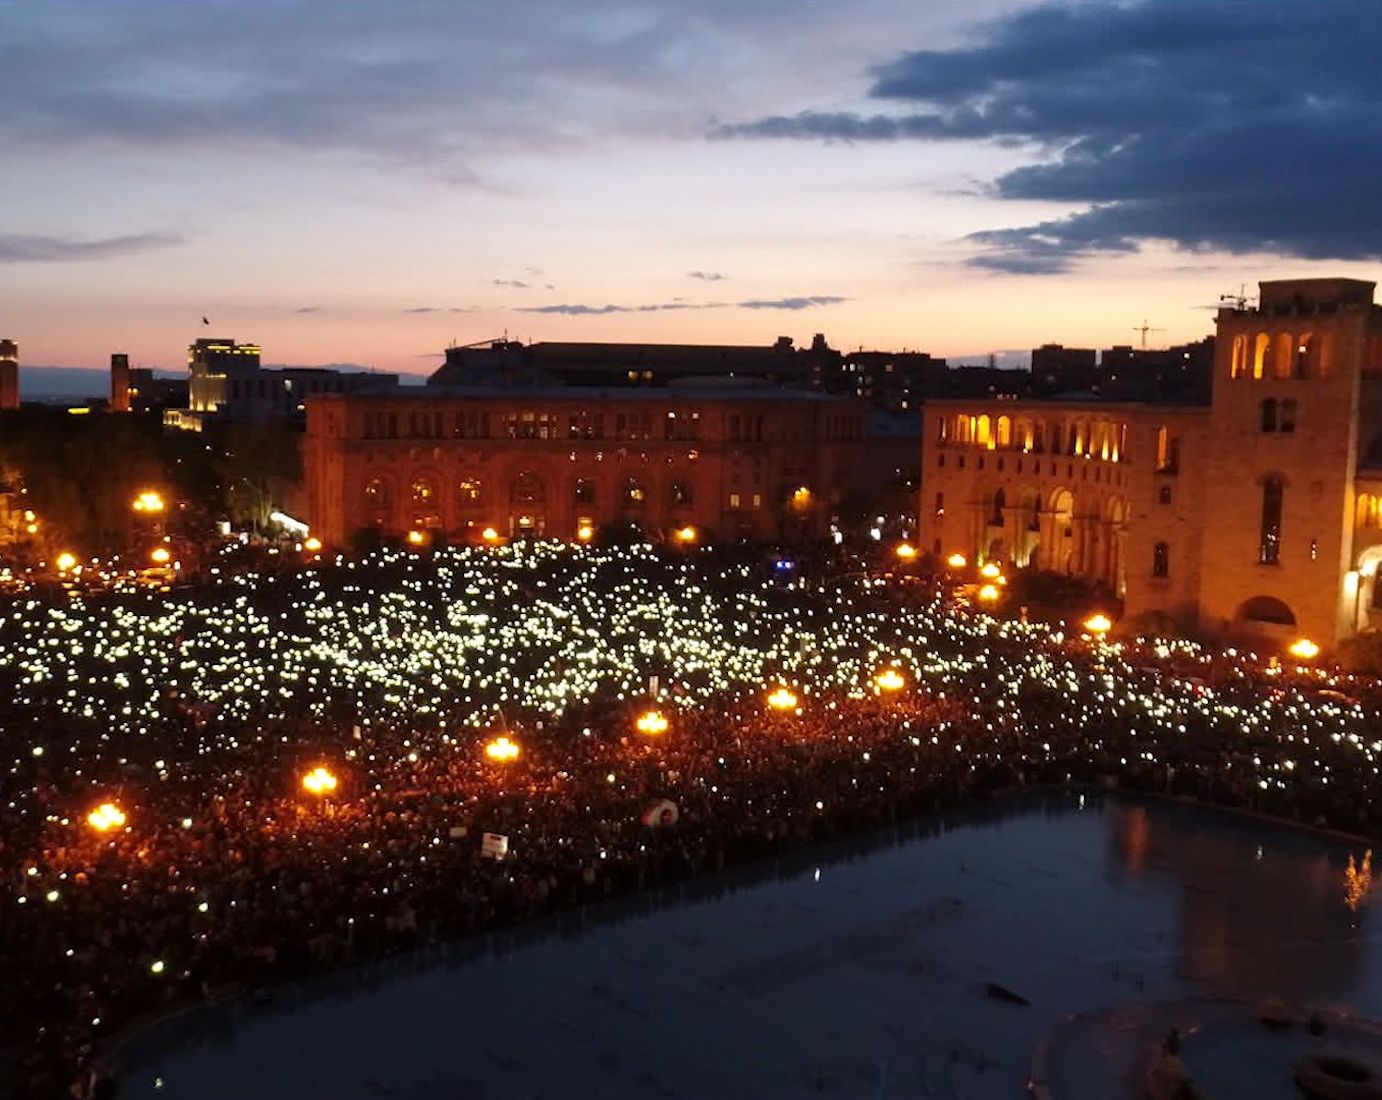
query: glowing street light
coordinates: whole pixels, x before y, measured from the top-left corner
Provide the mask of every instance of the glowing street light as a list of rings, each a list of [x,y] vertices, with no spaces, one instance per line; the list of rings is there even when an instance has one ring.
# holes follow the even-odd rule
[[[798,704],[798,696],[785,686],[780,686],[767,696],[767,703],[770,708],[780,711],[794,710]]]
[[[322,549],[323,545],[320,539],[314,536],[312,536],[303,541],[303,549],[309,553],[319,553]]]
[[[521,752],[519,745],[508,737],[501,735],[489,741],[485,746],[485,755],[492,761],[506,763],[517,759]]]
[[[676,531],[676,539],[684,545],[689,545],[695,543],[698,537],[698,533],[695,527],[689,525],[681,528]]]
[[[998,579],[1001,575],[1001,569],[996,562],[988,562],[980,570],[981,575],[986,578],[993,579]]]
[[[957,553],[953,553],[947,559],[947,566],[952,569],[963,569],[968,563],[967,559],[964,554]]]
[[[325,796],[335,791],[338,786],[338,778],[324,766],[318,766],[303,775],[301,783],[304,790],[314,795]]]
[[[424,545],[426,541],[426,534],[422,531],[417,529],[413,529],[408,532],[406,537],[409,544],[416,547]]]
[[[1111,619],[1101,612],[1091,616],[1082,623],[1083,627],[1086,632],[1099,636],[1107,634],[1112,628],[1113,624]]]
[[[895,554],[898,559],[904,561],[911,561],[915,559],[918,553],[915,547],[908,542],[904,541],[897,546],[895,550]]]
[[[593,538],[595,531],[594,526],[588,522],[583,522],[577,527],[576,536],[578,541],[584,543],[588,542]]]
[[[669,727],[668,719],[659,711],[655,709],[651,709],[640,715],[634,724],[638,732],[648,735],[655,736],[665,733]]]
[[[496,543],[500,538],[499,532],[492,526],[486,526],[481,533],[481,538],[488,543]]]
[[[979,589],[977,594],[980,601],[987,603],[997,602],[1002,594],[998,586],[993,584],[985,584]]]
[[[56,567],[61,572],[67,572],[75,568],[78,564],[78,560],[75,555],[69,552],[61,552],[55,560]]]
[[[136,512],[151,514],[162,513],[165,509],[165,503],[158,491],[143,491],[132,503],[132,509]]]
[[[890,667],[877,674],[874,679],[874,683],[878,689],[887,692],[896,692],[906,687],[906,679],[897,669]]]
[[[87,821],[90,827],[96,831],[102,833],[121,828],[126,824],[126,815],[116,804],[109,802],[100,804],[87,815]]]
[[[1308,638],[1300,638],[1288,648],[1288,652],[1293,656],[1301,660],[1312,660],[1320,653],[1320,647]]]
[[[153,564],[158,565],[167,565],[171,559],[170,551],[165,546],[156,546],[150,553],[150,559]]]

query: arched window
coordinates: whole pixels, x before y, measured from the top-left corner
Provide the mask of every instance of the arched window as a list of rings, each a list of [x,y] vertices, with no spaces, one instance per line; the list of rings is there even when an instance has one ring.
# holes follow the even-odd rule
[[[1073,494],[1067,490],[1061,490],[1054,496],[1052,504],[1052,510],[1055,529],[1062,537],[1070,537],[1073,533],[1073,509],[1074,505]]]
[[[1156,441],[1156,470],[1165,470],[1169,467],[1170,451],[1170,436],[1167,426],[1158,426]]]
[[[411,484],[411,499],[413,504],[418,505],[432,504],[436,500],[437,494],[436,485],[430,477],[424,476],[418,476]]]
[[[1165,542],[1159,542],[1154,545],[1153,551],[1152,572],[1152,577],[1164,578],[1169,576],[1169,545]]]
[[[1265,433],[1277,432],[1277,402],[1273,397],[1260,401],[1260,430]]]
[[[1002,415],[997,418],[996,425],[996,446],[1000,448],[1007,448],[1012,446],[1012,421],[1008,416]]]
[[[1300,379],[1310,377],[1312,373],[1312,336],[1309,332],[1297,336],[1294,357],[1293,377]]]
[[[935,498],[934,514],[938,516],[944,515],[944,492],[936,492]]]
[[[1370,494],[1362,493],[1357,497],[1355,513],[1355,528],[1366,528],[1372,526],[1376,507],[1374,499]]]
[[[1279,476],[1273,475],[1263,480],[1259,558],[1261,564],[1280,564],[1281,535],[1284,497],[1284,484]]]
[[[633,506],[643,506],[647,501],[647,493],[646,488],[637,478],[629,477],[624,480],[621,493],[622,502],[626,505]]]
[[[1281,400],[1280,409],[1279,431],[1285,433],[1294,433],[1296,424],[1297,402],[1293,397]]]
[[[691,483],[683,479],[676,479],[671,483],[670,492],[672,503],[679,506],[685,506],[693,504],[694,496]]]
[[[989,521],[990,526],[1004,526],[1005,516],[1006,499],[1004,491],[1000,487],[992,497],[992,506]]]
[[[986,414],[979,416],[977,420],[975,442],[983,446],[990,446],[992,442],[992,433],[990,417]]]
[[[1062,428],[1060,424],[1056,423],[1051,426],[1050,436],[1051,440],[1051,454],[1060,454],[1062,445]]]
[[[1252,378],[1260,380],[1265,376],[1266,361],[1270,345],[1270,337],[1265,333],[1257,333],[1254,343],[1252,369]]]
[[[1169,505],[1172,500],[1172,491],[1170,485],[1162,485],[1158,491],[1158,500],[1161,505]]]
[[[1274,376],[1280,379],[1291,378],[1293,374],[1296,345],[1290,333],[1280,333],[1275,337],[1274,362]]]
[[[459,505],[463,507],[479,505],[482,501],[482,486],[480,480],[473,478],[467,478],[460,481],[457,485],[456,499]]]
[[[594,503],[596,499],[596,486],[593,480],[586,478],[577,478],[573,486],[573,501],[578,504],[587,504]]]
[[[545,489],[541,480],[531,473],[524,471],[515,476],[511,483],[510,490],[510,502],[516,504],[530,504],[543,503],[545,499]]]
[[[388,509],[390,502],[390,496],[387,482],[379,478],[373,478],[366,486],[364,491],[365,503],[366,508],[372,511],[383,511]]]
[[[1240,378],[1245,376],[1247,372],[1247,337],[1241,334],[1233,337],[1231,360],[1231,378]]]
[[[949,435],[949,420],[945,416],[938,419],[937,425],[939,442],[944,443],[948,441]]]

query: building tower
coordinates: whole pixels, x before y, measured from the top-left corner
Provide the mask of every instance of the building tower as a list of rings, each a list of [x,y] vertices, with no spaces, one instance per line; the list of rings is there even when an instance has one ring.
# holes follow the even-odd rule
[[[1362,600],[1362,578],[1377,568],[1367,516],[1358,522],[1356,499],[1377,480],[1372,453],[1382,422],[1382,310],[1373,304],[1374,283],[1343,277],[1262,282],[1257,309],[1239,303],[1219,311],[1206,478],[1200,603],[1203,626],[1214,632],[1257,635],[1280,643],[1301,635],[1326,646],[1366,625],[1371,601]]]
[[[0,411],[19,409],[18,347],[14,341],[7,339],[0,339]]]
[[[110,360],[110,408],[112,412],[128,413],[131,409],[129,355],[122,353],[112,353]]]

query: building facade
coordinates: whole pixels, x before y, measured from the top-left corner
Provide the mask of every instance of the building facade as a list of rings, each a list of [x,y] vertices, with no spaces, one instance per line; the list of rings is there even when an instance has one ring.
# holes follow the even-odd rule
[[[188,347],[188,407],[167,409],[164,414],[165,427],[201,432],[208,422],[263,423],[275,420],[303,420],[308,397],[325,393],[390,391],[398,386],[398,375],[359,371],[349,372],[326,368],[294,367],[263,367],[260,361],[261,347],[223,339],[199,339]]]
[[[14,341],[7,339],[0,339],[0,411],[18,409],[20,404],[20,396],[18,366],[18,347]]]
[[[835,510],[873,476],[859,460],[867,407],[855,399],[769,389],[689,386],[637,390],[555,389],[398,392],[386,395],[324,395],[308,400],[305,460],[309,526],[326,544],[343,545],[365,530],[400,538],[412,531],[454,542],[480,541],[488,528],[502,538],[530,536],[570,539],[612,527],[635,526],[650,538],[671,538],[690,526],[698,539],[800,539],[824,536]]]
[[[110,360],[110,411],[118,413],[127,413],[131,411],[131,371],[128,355],[124,353],[112,353]]]
[[[1219,636],[1249,635],[1283,642],[1304,635],[1324,645],[1382,623],[1382,592],[1375,580],[1382,553],[1382,309],[1372,303],[1374,284],[1345,278],[1262,282],[1258,307],[1225,308],[1218,313],[1211,398],[1203,405],[1074,400],[934,401],[927,405],[923,450],[920,534],[929,549],[1088,577],[1124,601],[1127,617],[1162,611],[1192,629]]]

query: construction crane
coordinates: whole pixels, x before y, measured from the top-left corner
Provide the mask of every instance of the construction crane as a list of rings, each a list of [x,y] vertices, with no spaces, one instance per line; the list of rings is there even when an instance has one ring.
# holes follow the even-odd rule
[[[1246,284],[1241,284],[1238,294],[1220,294],[1219,299],[1219,308],[1230,307],[1237,311],[1243,311],[1247,309],[1249,304],[1256,301],[1255,297],[1246,296]]]
[[[1133,331],[1138,331],[1141,335],[1141,347],[1144,351],[1147,347],[1147,334],[1151,331],[1164,331],[1162,328],[1150,326],[1144,317],[1142,325],[1133,327]]]

